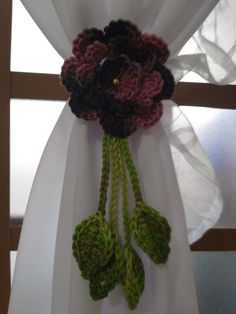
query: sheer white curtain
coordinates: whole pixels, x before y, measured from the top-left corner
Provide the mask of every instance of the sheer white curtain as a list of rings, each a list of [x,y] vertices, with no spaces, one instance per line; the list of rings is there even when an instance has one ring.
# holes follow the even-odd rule
[[[32,189],[28,205],[19,246],[9,310],[9,314],[52,314],[101,313],[108,314],[129,313],[128,309],[119,286],[112,292],[106,300],[95,302],[90,300],[87,282],[81,278],[78,268],[71,254],[71,238],[75,225],[96,209],[101,161],[101,143],[102,131],[96,123],[86,123],[75,118],[66,105],[50,137],[41,160]],[[193,242],[215,223],[219,216],[222,208],[221,198],[212,167],[200,146],[188,122],[173,102],[169,101],[165,103],[165,113],[163,121],[148,131],[135,133],[130,140],[133,153],[140,176],[145,197],[149,204],[157,208],[169,219],[172,229],[171,253],[167,265],[161,267],[153,264],[140,252],[144,261],[146,274],[145,291],[137,308],[133,313],[162,314],[198,314],[198,309],[190,256],[188,241]],[[233,65],[233,51],[229,54],[220,47],[216,39],[206,38],[211,26],[202,27],[195,37],[197,51],[191,56],[177,56],[184,44],[192,36],[216,5],[217,1],[174,0],[75,0],[24,0],[22,2],[57,51],[65,58],[71,55],[71,43],[75,36],[85,28],[95,27],[102,28],[112,19],[122,18],[131,20],[145,32],[155,33],[163,37],[171,48],[171,58],[168,65],[178,81],[187,71],[194,70],[216,80],[216,74],[211,71],[210,63],[220,64],[225,73],[223,83],[234,79],[234,72],[228,70],[228,59]],[[212,46],[224,56],[224,65],[211,50]]]

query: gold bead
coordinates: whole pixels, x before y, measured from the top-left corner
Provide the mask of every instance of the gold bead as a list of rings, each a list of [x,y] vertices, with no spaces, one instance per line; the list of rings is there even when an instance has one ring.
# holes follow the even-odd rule
[[[116,78],[114,79],[113,80],[113,85],[118,85],[119,84],[119,80]]]

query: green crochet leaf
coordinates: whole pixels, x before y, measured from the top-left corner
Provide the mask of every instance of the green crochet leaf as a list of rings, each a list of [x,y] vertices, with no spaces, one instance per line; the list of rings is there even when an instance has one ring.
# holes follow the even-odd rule
[[[114,289],[115,286],[119,283],[120,283],[121,277],[119,264],[117,262],[116,258],[113,256],[112,258],[106,266],[95,274],[90,280],[90,294],[93,300],[99,300],[104,298],[107,297],[109,292]]]
[[[114,252],[114,239],[109,225],[100,212],[96,212],[96,213],[90,216],[86,219],[81,222],[76,228],[73,237],[73,243],[72,247],[73,251],[73,255],[77,262],[81,271],[82,276],[86,279],[90,279],[93,275],[103,268],[110,260]]]
[[[90,294],[93,300],[98,300],[108,296],[108,294],[121,280],[121,275],[123,267],[124,259],[122,250],[117,234],[113,234],[114,244],[114,253],[109,261],[107,265],[106,265],[90,278]]]
[[[131,220],[131,233],[133,237],[138,244],[149,257],[157,264],[163,264],[167,261],[170,250],[169,246],[171,229],[166,218],[162,216],[159,212],[144,203],[137,202],[137,206],[134,210]]]
[[[125,248],[124,261],[124,269],[122,277],[122,285],[124,293],[130,309],[135,309],[139,301],[140,296],[141,296],[144,289],[145,274],[143,264],[141,259],[137,253],[131,248]]]

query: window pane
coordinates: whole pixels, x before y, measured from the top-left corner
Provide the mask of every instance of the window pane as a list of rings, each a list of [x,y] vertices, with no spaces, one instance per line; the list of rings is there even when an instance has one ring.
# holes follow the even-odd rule
[[[236,304],[235,300],[236,290],[236,262],[235,264],[236,256],[236,252],[192,252],[197,293],[200,311],[200,314],[236,314]]]
[[[12,29],[11,64],[11,71],[28,72],[49,73],[53,73],[58,74],[62,65],[63,60],[51,45],[30,16],[22,4],[20,0],[13,0],[13,12]]]
[[[199,306],[199,314],[236,314],[236,308],[235,297],[236,293],[236,276],[231,274],[236,274],[236,265],[235,261],[236,257],[236,252],[192,252],[193,266]],[[11,281],[13,277],[17,252],[13,251],[11,253]]]
[[[10,107],[11,112],[10,141],[10,170],[11,174],[10,179],[10,212],[12,217],[19,217],[24,215],[27,202],[34,176],[42,153],[49,136],[61,112],[65,102],[53,101],[19,100],[11,100]]]
[[[236,140],[235,142],[236,134],[236,110],[217,109],[193,107],[181,107],[181,108],[190,121],[200,141],[208,155],[208,156],[213,164],[222,192],[224,203],[224,208],[223,213],[218,224],[218,227],[227,228],[236,228],[236,179],[235,181],[236,173]]]

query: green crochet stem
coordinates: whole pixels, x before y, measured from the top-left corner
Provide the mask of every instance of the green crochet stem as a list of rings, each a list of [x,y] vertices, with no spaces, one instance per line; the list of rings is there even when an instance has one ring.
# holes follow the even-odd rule
[[[121,179],[121,183],[122,201],[122,213],[124,230],[125,238],[125,245],[130,248],[131,246],[131,242],[130,244],[131,239],[130,230],[130,221],[128,209],[127,190],[127,180],[126,167],[122,149],[122,144],[124,140],[118,140],[119,142],[119,163]]]
[[[143,202],[142,194],[141,191],[140,184],[137,172],[131,155],[128,142],[128,139],[124,139],[123,141],[122,139],[121,146],[122,152],[125,159],[126,165],[129,172],[130,177],[133,190],[136,202]]]
[[[127,167],[129,174],[136,203],[143,201],[138,175],[129,148],[128,139],[122,139],[113,137],[105,133],[103,139],[102,160],[103,160],[101,181],[100,188],[100,192],[98,210],[102,212],[104,216],[106,211],[105,209],[107,200],[108,185],[109,185],[110,168],[111,166],[112,174],[112,184],[111,201],[109,213],[110,220],[112,225],[115,226],[115,216],[116,208],[118,200],[118,196],[119,174],[120,174],[123,188],[122,189],[122,197],[123,201],[122,206],[127,207],[127,186],[126,167]],[[126,218],[128,210],[124,215]]]
[[[102,173],[100,187],[100,194],[99,199],[98,210],[99,212],[100,210],[103,215],[104,216],[106,212],[105,208],[107,200],[107,194],[109,181],[110,169],[110,137],[109,135],[105,133],[103,138],[102,153],[102,163],[103,161],[102,169]]]
[[[119,153],[119,146],[118,142],[115,138],[111,137],[110,139],[111,149],[111,176],[112,181],[111,188],[111,194],[109,212],[109,220],[112,231],[115,233],[116,227],[117,210],[119,193],[119,174],[120,172],[118,159]]]
[[[119,159],[119,141],[115,138],[110,136],[111,168],[111,193],[110,197],[109,216],[109,221],[110,227],[114,237],[114,254],[116,261],[117,268],[116,271],[120,274],[120,278],[121,278],[121,274],[123,267],[123,254],[122,252],[117,229],[117,222],[116,224],[117,217],[119,193],[120,170]]]

